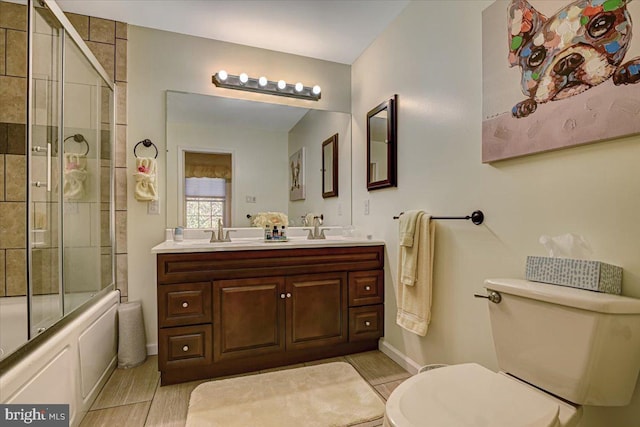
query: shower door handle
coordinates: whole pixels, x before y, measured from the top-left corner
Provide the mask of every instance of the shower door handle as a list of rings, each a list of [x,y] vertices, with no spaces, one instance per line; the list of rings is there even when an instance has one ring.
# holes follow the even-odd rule
[[[46,186],[47,192],[51,192],[51,176],[52,162],[51,147],[51,143],[47,143],[47,147],[45,148],[40,146],[36,146],[32,147],[32,151],[38,153],[46,151],[47,160],[47,164],[46,173],[47,177],[46,182],[35,181],[31,184],[38,188]]]

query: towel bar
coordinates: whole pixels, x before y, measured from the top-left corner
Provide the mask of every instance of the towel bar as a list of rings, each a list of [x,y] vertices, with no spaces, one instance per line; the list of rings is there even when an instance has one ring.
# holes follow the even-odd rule
[[[475,225],[479,225],[483,223],[484,219],[484,215],[482,211],[478,210],[472,212],[472,214],[464,217],[460,216],[432,216],[431,219],[438,220],[471,220]],[[393,219],[398,219],[405,212],[400,212],[398,216],[394,216]]]

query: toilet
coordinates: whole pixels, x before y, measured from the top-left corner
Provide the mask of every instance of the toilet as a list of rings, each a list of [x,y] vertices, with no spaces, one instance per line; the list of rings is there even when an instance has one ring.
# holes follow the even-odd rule
[[[424,371],[406,380],[393,391],[386,404],[384,426],[395,427],[570,427],[577,425],[582,415],[582,405],[607,406],[625,406],[631,401],[640,368],[640,299],[516,279],[487,279],[484,284],[489,294],[496,293],[500,296],[487,301],[494,342],[500,372],[496,373],[475,363],[452,365]]]

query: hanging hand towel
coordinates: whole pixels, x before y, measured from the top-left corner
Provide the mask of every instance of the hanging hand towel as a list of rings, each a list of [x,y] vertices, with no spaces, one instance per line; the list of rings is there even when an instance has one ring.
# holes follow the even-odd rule
[[[64,153],[64,176],[63,195],[66,200],[78,200],[83,198],[85,194],[85,182],[88,174],[86,168],[87,163],[85,154],[73,153]]]
[[[136,167],[137,171],[134,175],[136,181],[134,195],[137,201],[150,201],[157,200],[156,177],[157,163],[155,158],[136,158]]]
[[[432,278],[435,224],[431,219],[430,215],[423,213],[417,220],[412,247],[400,246],[399,251],[398,281],[397,298],[398,308],[396,320],[397,324],[404,328],[421,336],[425,336],[430,322],[431,314]],[[413,260],[415,271],[414,279],[409,285],[408,274],[404,270],[409,255]]]
[[[418,240],[420,231],[418,225],[425,212],[420,210],[410,210],[400,216],[399,223],[400,256],[402,260],[400,275],[400,283],[404,285],[413,286],[416,280],[416,266],[417,242],[414,247],[414,243]]]

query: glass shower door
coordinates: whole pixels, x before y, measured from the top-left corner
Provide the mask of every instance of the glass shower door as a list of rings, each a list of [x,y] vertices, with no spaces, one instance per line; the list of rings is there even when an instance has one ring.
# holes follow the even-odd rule
[[[33,47],[32,66],[33,76],[30,83],[30,103],[31,125],[29,133],[29,150],[28,169],[30,185],[28,203],[29,219],[29,239],[31,250],[26,250],[30,267],[28,271],[30,285],[28,289],[30,319],[29,324],[30,337],[33,337],[57,321],[62,315],[62,287],[59,251],[60,230],[59,175],[59,137],[61,121],[61,112],[58,107],[61,96],[62,67],[61,59],[63,31],[47,9],[38,7],[32,16],[34,29],[31,41]]]

